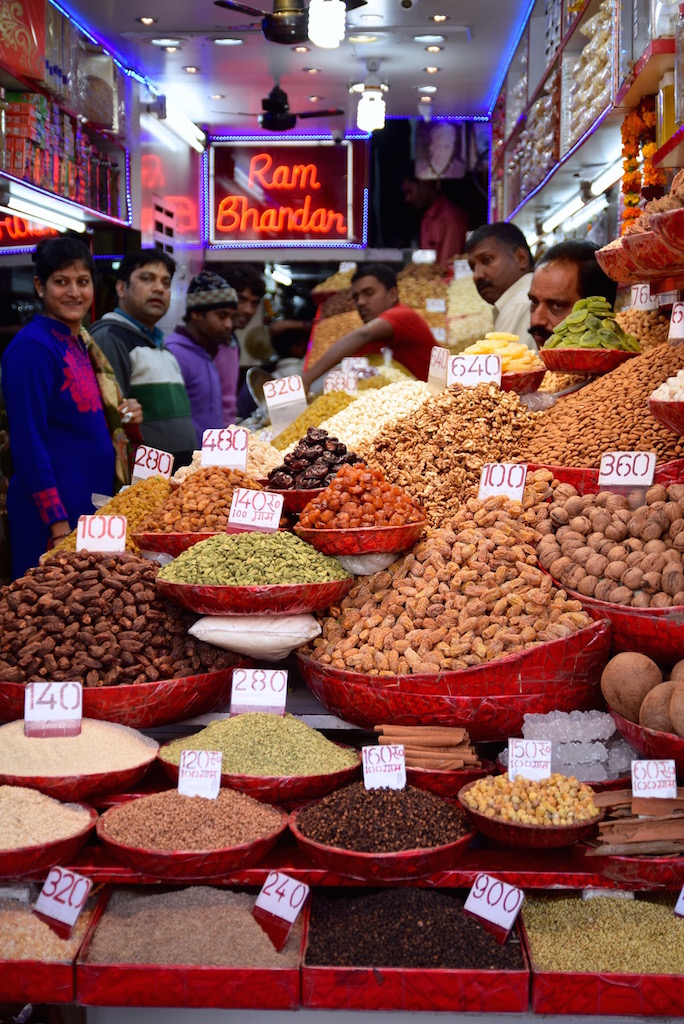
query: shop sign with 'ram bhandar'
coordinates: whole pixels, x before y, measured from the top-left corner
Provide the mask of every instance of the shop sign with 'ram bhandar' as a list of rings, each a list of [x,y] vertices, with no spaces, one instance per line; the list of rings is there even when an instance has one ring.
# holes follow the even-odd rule
[[[363,144],[351,142],[335,143],[327,141],[249,141],[239,140],[211,142],[209,150],[208,175],[207,244],[213,248],[253,247],[257,246],[312,247],[323,245],[357,246],[366,244],[364,208],[367,201]]]

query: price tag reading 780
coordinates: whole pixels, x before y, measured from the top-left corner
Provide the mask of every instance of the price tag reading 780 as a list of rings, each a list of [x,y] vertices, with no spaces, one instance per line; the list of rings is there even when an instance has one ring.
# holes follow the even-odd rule
[[[493,925],[503,932],[503,939],[507,935],[514,923],[524,898],[524,893],[518,888],[486,874],[482,873],[477,876],[464,905],[464,912],[472,914]]]
[[[483,383],[493,383],[500,386],[501,382],[501,357],[492,353],[485,355],[459,355],[453,356],[449,359],[447,369],[447,386],[458,382],[465,387],[473,387]]]
[[[263,532],[276,532],[279,527],[283,504],[283,495],[244,488],[236,488],[233,493],[228,520],[229,527],[238,527]]]

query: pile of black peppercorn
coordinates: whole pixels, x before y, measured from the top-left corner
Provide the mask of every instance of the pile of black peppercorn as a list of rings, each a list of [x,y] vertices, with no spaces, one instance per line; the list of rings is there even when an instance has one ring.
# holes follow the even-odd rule
[[[348,451],[347,446],[322,428],[309,427],[307,433],[297,444],[293,452],[285,455],[283,464],[271,470],[268,475],[268,486],[277,490],[303,490],[324,488],[334,477],[343,464],[353,464],[360,461],[354,452]]]

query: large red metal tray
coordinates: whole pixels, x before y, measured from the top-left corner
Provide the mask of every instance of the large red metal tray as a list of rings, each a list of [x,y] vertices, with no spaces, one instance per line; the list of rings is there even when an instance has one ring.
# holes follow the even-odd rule
[[[600,690],[600,676],[609,656],[610,623],[600,620],[567,638],[538,645],[525,651],[472,668],[431,675],[375,676],[331,668],[303,654],[297,654],[298,665],[305,682],[314,694],[332,713],[345,720],[365,728],[385,723],[410,725],[445,724],[465,727],[474,742],[501,740],[520,734],[525,713],[543,713],[553,710],[586,710],[604,706]]]
[[[679,262],[684,264],[684,207],[674,210],[666,211],[649,215],[649,227],[675,252],[679,253],[680,258]]]
[[[295,614],[326,609],[341,600],[351,587],[354,579],[350,578],[321,583],[239,586],[216,586],[173,583],[157,578],[156,584],[160,594],[177,604],[200,614],[281,613]]]
[[[132,533],[131,538],[140,549],[164,553],[176,557],[199,542],[216,536],[217,532],[175,533],[151,532],[144,533]],[[221,532],[231,532],[227,530]]]
[[[502,373],[501,382],[501,389],[505,391],[511,391],[520,394],[527,394],[537,391],[542,382],[546,372],[545,368],[519,372],[512,372]]]
[[[328,555],[352,555],[382,552],[400,552],[411,548],[419,539],[427,524],[426,519],[419,522],[400,526],[384,526],[349,529],[312,529],[296,525],[294,531],[300,538],[321,552]]]
[[[455,797],[459,790],[469,783],[485,776],[494,774],[496,766],[492,761],[482,759],[480,768],[474,767],[466,768],[459,770],[441,770],[410,767],[406,766],[407,783],[421,789],[429,791],[443,797]]]
[[[596,251],[596,258],[603,271],[613,280],[625,284],[642,283],[644,274],[637,265],[633,257],[629,254],[620,240],[620,245],[612,245],[604,247]]]
[[[112,838],[106,831],[107,817],[118,808],[111,808],[100,817],[96,827],[98,838],[122,863],[144,874],[164,879],[182,881],[224,877],[232,871],[253,866],[259,863],[275,845],[287,827],[288,821],[287,816],[283,811],[279,827],[267,836],[233,847],[204,850],[157,850],[127,845]]]
[[[623,236],[622,243],[630,258],[645,275],[647,280],[657,274],[661,277],[670,276],[681,271],[684,260],[681,239],[675,250],[664,237],[652,230]]]
[[[310,966],[306,965],[306,953],[302,966],[302,1006],[312,1009],[410,1011],[439,1011],[481,1013],[523,1013],[528,1010],[530,977],[526,951],[522,948],[524,968],[509,971],[435,968],[413,968]]]
[[[322,492],[323,488],[280,490],[266,486],[266,490],[271,493],[283,495],[283,511],[297,513],[301,512],[308,503]]]
[[[600,490],[598,484],[599,468],[573,467],[566,467],[543,464],[527,463],[527,472],[531,473],[538,469],[549,470],[560,483],[568,483],[575,487],[580,495],[595,494]],[[684,482],[684,459],[676,459],[656,466],[654,474],[654,483],[667,487],[672,484]]]
[[[37,790],[53,798],[64,801],[78,801],[115,792],[126,792],[148,773],[157,756],[156,750],[151,750],[149,758],[141,764],[131,768],[116,771],[70,776],[20,776],[0,773],[0,785],[21,786]]]
[[[233,668],[252,666],[252,660],[243,658],[236,660],[235,665],[227,668],[176,679],[137,684],[125,684],[117,686],[87,687],[83,689],[83,717],[113,722],[140,729],[173,723],[222,708],[228,703],[231,696]],[[20,683],[0,682],[0,723],[23,718],[25,687]]]
[[[660,732],[646,728],[628,720],[609,707],[608,709],[614,720],[618,730],[626,741],[643,757],[651,759],[673,759],[675,763],[677,774],[684,777],[684,738],[672,734]]]
[[[612,349],[597,349],[559,348],[549,349],[545,347],[540,350],[540,355],[547,368],[552,371],[592,375],[601,375],[611,371],[624,362],[635,357],[638,353]]]
[[[283,777],[269,776],[254,776],[241,774],[221,773],[221,786],[227,788],[240,791],[261,802],[285,806],[322,797],[354,781],[361,776],[361,763],[359,754],[359,761],[357,765],[334,772],[320,775]],[[159,750],[158,759],[161,769],[169,779],[177,783],[179,772],[178,766],[163,758],[164,746]],[[339,744],[350,750],[354,748]]]
[[[489,838],[504,845],[532,849],[553,849],[568,846],[595,833],[599,821],[602,816],[601,812],[591,820],[568,825],[535,826],[513,823],[490,817],[474,810],[464,801],[464,793],[474,786],[476,782],[471,782],[461,790],[458,796],[459,804],[475,828]]]
[[[469,831],[453,842],[438,847],[415,849],[390,853],[368,853],[327,846],[310,839],[301,832],[298,826],[298,810],[290,814],[289,827],[299,847],[317,864],[340,874],[363,881],[378,882],[390,882],[419,879],[435,872],[450,868],[459,860],[474,837],[474,831]]]
[[[684,434],[684,402],[678,401],[665,401],[655,400],[651,398],[648,403],[650,413],[660,423],[680,436]]]
[[[651,889],[656,887],[679,888],[684,884],[684,856],[670,855],[608,855],[596,854],[592,852],[595,848],[592,843],[579,842],[573,849],[574,857],[584,870],[597,872],[603,877],[632,888],[642,888]]]
[[[56,864],[69,863],[71,858],[82,848],[98,819],[98,813],[92,808],[82,805],[90,814],[89,822],[77,833],[66,838],[34,846],[10,850],[0,850],[0,878],[10,878],[36,874],[45,870]],[[0,993],[3,987],[0,982]]]
[[[274,968],[222,967],[193,965],[103,964],[86,962],[87,953],[95,930],[111,895],[110,890],[96,910],[77,959],[75,973],[75,1000],[79,1005],[160,1007],[289,1010],[298,1008],[301,1002],[300,967]],[[303,927],[300,951],[300,962],[304,950],[306,927]],[[305,907],[305,926],[308,912]]]

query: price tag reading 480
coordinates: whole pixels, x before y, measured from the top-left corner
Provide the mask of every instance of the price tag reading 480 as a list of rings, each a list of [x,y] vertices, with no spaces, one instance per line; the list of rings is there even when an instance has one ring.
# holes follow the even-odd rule
[[[487,355],[459,355],[453,356],[449,359],[447,369],[447,386],[458,383],[466,387],[474,387],[480,384],[487,383],[501,384],[501,357],[492,353]]]
[[[482,873],[477,876],[464,905],[464,912],[470,913],[495,926],[501,933],[498,937],[504,939],[512,928],[524,898],[522,890],[486,874]]]
[[[364,783],[366,789],[384,788],[401,789],[406,788],[406,772],[404,746],[400,744],[386,744],[361,747]]]
[[[133,481],[146,479],[152,476],[160,476],[166,479],[170,478],[173,470],[174,458],[170,453],[158,449],[145,446],[141,444],[136,450],[132,476]]]
[[[230,714],[234,715],[254,711],[264,711],[283,715],[285,711],[287,692],[288,670],[234,669],[233,673]]]
[[[82,551],[124,553],[126,544],[127,520],[125,516],[117,515],[85,515],[79,517],[77,526],[76,551]]]
[[[478,500],[483,501],[492,496],[505,494],[508,498],[522,502],[527,470],[526,464],[491,463],[483,465],[478,494]]]
[[[607,488],[611,486],[632,487],[639,486],[650,487],[653,481],[656,459],[655,453],[631,451],[633,452],[605,452],[602,456],[600,465],[598,482],[600,488]]]
[[[42,889],[33,907],[33,912],[40,918],[49,922],[63,939],[69,937],[91,890],[92,882],[79,874],[57,867],[51,867]]]
[[[31,682],[26,684],[24,706],[24,735],[32,737],[78,736],[81,732],[82,712],[82,684],[76,681],[62,682]]]
[[[221,466],[245,472],[248,450],[249,431],[241,426],[233,428],[212,428],[204,431],[202,438],[201,466]]]
[[[264,532],[274,532],[278,530],[282,513],[283,501],[283,495],[264,491],[260,491],[243,488],[236,488],[233,493],[228,520],[229,526]]]
[[[268,876],[257,898],[252,911],[253,916],[268,935],[277,951],[282,949],[298,916],[304,905],[309,893],[309,886],[294,879],[282,872],[272,871]]]

